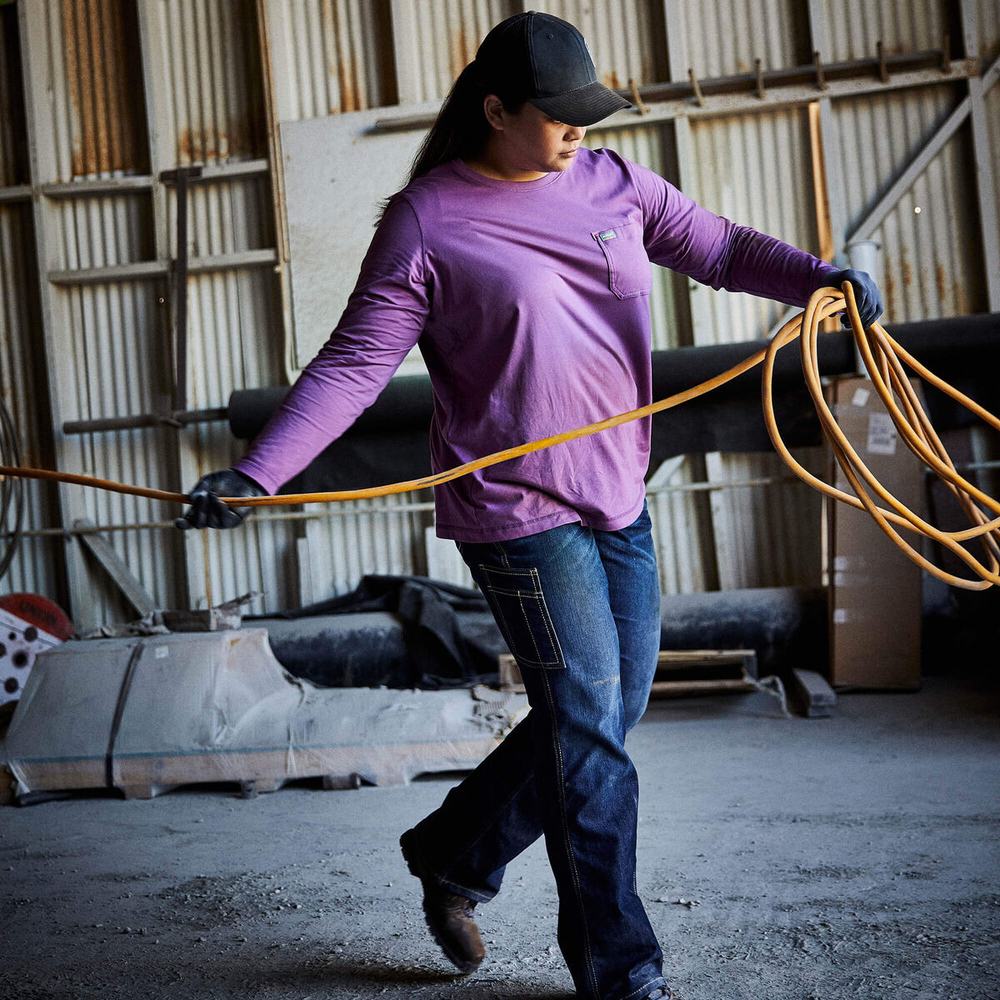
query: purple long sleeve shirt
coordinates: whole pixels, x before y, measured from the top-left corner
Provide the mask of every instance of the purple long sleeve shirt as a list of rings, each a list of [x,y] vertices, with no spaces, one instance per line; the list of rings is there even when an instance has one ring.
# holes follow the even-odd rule
[[[456,159],[435,168],[397,194],[381,219],[340,322],[236,467],[273,493],[302,469],[374,401],[415,343],[419,345],[431,380],[434,400],[429,442],[432,470],[442,471],[487,454],[594,422],[651,402],[650,260],[707,284],[800,305],[837,270],[808,253],[700,207],[657,173],[606,148],[594,151],[581,147],[570,169],[524,183],[487,178]],[[614,530],[632,523],[643,507],[652,418],[647,417],[480,470],[434,488],[437,536],[472,542],[508,540],[576,521],[595,529]]]

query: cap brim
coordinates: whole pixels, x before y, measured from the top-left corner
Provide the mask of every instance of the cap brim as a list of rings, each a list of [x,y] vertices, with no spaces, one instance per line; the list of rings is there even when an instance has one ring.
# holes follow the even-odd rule
[[[558,121],[575,126],[589,126],[618,111],[633,107],[631,103],[609,88],[596,81],[582,87],[551,98],[528,98],[531,103]]]

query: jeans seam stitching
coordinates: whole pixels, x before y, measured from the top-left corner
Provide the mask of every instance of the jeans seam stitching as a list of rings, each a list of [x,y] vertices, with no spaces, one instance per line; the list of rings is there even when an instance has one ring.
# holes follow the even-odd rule
[[[552,694],[548,676],[543,674],[545,690],[552,722],[552,736],[558,769],[559,813],[565,841],[570,872],[576,891],[577,900],[580,911],[586,955],[587,965],[595,998],[600,995],[590,942],[590,937],[580,881],[569,833],[569,827],[565,807],[564,766]]]
[[[557,653],[557,662],[565,666],[565,657],[555,631],[555,627],[550,615],[541,585],[540,578],[537,569],[532,569],[533,578],[536,582],[540,598],[540,610],[542,613],[542,620],[548,634],[550,641]]]
[[[544,663],[536,640],[524,605],[523,596],[519,594],[518,599],[527,632],[531,640],[537,659],[539,663]]]
[[[565,656],[554,627],[541,585],[537,569],[525,568],[511,573],[529,573],[536,584],[535,589],[529,592],[507,591],[487,583],[487,587],[494,595],[500,593],[518,598],[522,613],[537,659],[533,661],[527,657],[516,657],[534,665],[545,668],[566,668]],[[538,599],[541,620],[553,650],[554,659],[543,659],[532,631],[523,600],[524,595]],[[479,564],[486,574],[496,570]],[[510,631],[506,617],[500,613],[509,632]]]
[[[654,984],[661,982],[665,986],[667,985],[666,981],[662,975],[660,975],[637,988],[627,995],[621,998],[621,1000],[629,1000],[641,991],[647,989]]]
[[[522,615],[525,620],[531,640],[539,659],[535,660],[514,651],[511,640],[506,640],[512,654],[517,661],[544,669],[554,669],[565,665],[559,657],[555,660],[546,661],[540,660],[540,653],[537,647],[522,602],[521,604]],[[504,614],[500,602],[496,601],[496,613],[502,623],[501,633],[507,632],[512,638],[514,634]],[[495,596],[498,591],[487,583],[485,590]],[[508,594],[520,598],[520,594]],[[561,647],[559,651],[561,657]]]

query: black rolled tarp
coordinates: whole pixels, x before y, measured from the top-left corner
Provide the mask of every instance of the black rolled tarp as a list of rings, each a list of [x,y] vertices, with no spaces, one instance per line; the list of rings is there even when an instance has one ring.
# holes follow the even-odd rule
[[[497,657],[508,649],[480,592],[422,576],[366,575],[353,592],[274,616],[244,616],[244,623],[266,627],[274,655],[290,673],[324,686],[379,686],[434,689],[499,683]],[[661,605],[661,649],[750,648],[757,650],[759,673],[782,672],[791,665],[810,665],[810,669],[823,669],[826,661],[826,597],[823,588],[765,588],[748,590],[665,596]]]
[[[425,476],[431,473],[427,437],[434,400],[428,376],[408,376],[394,379],[348,431],[326,449],[302,473],[283,486],[283,493],[362,488]],[[773,451],[761,413],[761,367],[757,367],[708,395],[653,416],[650,474],[669,456],[710,451],[734,452]],[[1000,384],[994,376],[1000,365],[1000,313],[887,326],[899,343],[935,373],[994,413],[1000,411]],[[653,352],[653,396],[659,400],[699,383],[735,365],[769,343],[758,341]],[[797,342],[780,350],[775,367],[775,410],[782,436],[791,448],[821,444],[819,421],[803,380]],[[288,392],[286,387],[234,391],[228,404],[231,430],[238,439],[253,439]],[[818,349],[820,373],[829,376],[854,371],[853,338],[847,333],[820,335]],[[978,419],[942,393],[925,383],[928,413],[938,431],[972,426]],[[498,441],[496,450],[524,443],[519,441]],[[572,429],[554,426],[553,433]]]

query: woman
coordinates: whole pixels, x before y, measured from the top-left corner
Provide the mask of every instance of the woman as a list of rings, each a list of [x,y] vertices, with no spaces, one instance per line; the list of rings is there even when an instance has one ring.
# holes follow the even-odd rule
[[[389,199],[343,316],[334,332],[239,463],[199,480],[181,525],[227,527],[240,523],[245,512],[223,506],[217,497],[275,493],[371,404],[415,343],[422,349],[435,394],[430,440],[433,470],[447,469],[494,451],[595,421],[651,402],[649,261],[678,270],[706,284],[803,305],[815,288],[852,280],[867,324],[881,312],[877,289],[865,273],[838,270],[809,254],[698,207],[660,176],[610,150],[581,147],[587,126],[630,104],[598,82],[585,42],[575,27],[553,16],[528,11],[497,24],[452,88],[403,188]],[[591,1000],[650,1000],[673,995],[661,972],[662,953],[636,890],[637,776],[623,741],[645,710],[660,641],[660,594],[644,488],[651,424],[648,418],[496,465],[435,488],[437,535],[455,541],[520,666],[531,709],[527,718],[428,816],[400,838],[404,858],[422,883],[427,924],[447,956],[463,971],[472,971],[485,956],[473,908],[498,893],[507,863],[543,834],[559,893],[558,940],[579,994]]]

